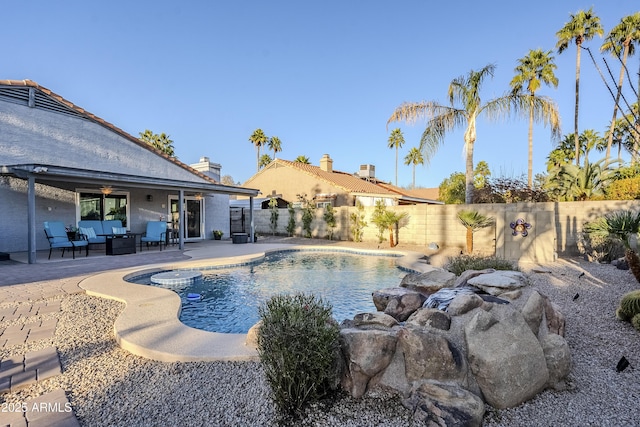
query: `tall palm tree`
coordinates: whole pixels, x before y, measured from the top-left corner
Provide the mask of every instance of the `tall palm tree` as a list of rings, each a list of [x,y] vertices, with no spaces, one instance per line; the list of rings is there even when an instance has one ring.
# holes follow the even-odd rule
[[[446,133],[462,126],[467,126],[464,135],[464,146],[466,154],[465,181],[465,203],[472,203],[474,184],[473,152],[476,139],[476,126],[477,118],[483,113],[490,120],[501,118],[508,115],[513,111],[523,111],[531,107],[531,101],[529,95],[515,94],[510,94],[482,103],[479,92],[483,82],[488,77],[493,77],[495,65],[490,64],[479,70],[473,70],[468,73],[455,79],[450,83],[448,91],[449,105],[442,105],[433,101],[412,103],[405,103],[396,108],[386,124],[397,121],[403,121],[411,123],[423,118],[428,118],[427,125],[420,142],[420,150],[424,152],[425,160],[429,161],[443,142]],[[552,115],[554,105],[546,101],[541,97],[536,97],[533,101],[534,116],[549,119]],[[459,102],[461,106],[455,108],[455,102]]]
[[[549,154],[548,159],[546,163],[548,172],[555,168],[572,162],[575,157],[575,150],[573,133],[565,136],[564,137]]]
[[[277,157],[277,153],[282,151],[282,144],[280,139],[276,136],[272,136],[269,140],[268,145],[269,149],[272,150],[274,155],[274,159],[278,158]]]
[[[308,157],[303,155],[300,155],[294,159],[294,162],[306,164],[310,164],[310,161]]]
[[[606,148],[605,141],[597,132],[592,129],[587,129],[581,133],[579,138],[581,147],[581,150],[584,154],[584,165],[587,165],[589,163],[588,158],[589,152],[595,148],[598,151],[604,151]],[[604,158],[605,162],[608,161],[608,158]]]
[[[525,87],[529,94],[533,103],[536,91],[540,88],[541,84],[552,85],[557,88],[558,84],[558,79],[553,72],[556,68],[551,51],[544,52],[540,49],[530,50],[526,56],[518,60],[519,64],[515,69],[516,74],[513,78],[510,84],[514,92],[521,92]],[[529,119],[528,140],[528,187],[532,189],[533,183],[533,138],[534,108],[528,108]],[[554,116],[551,122],[552,126],[552,132],[555,136],[559,136],[560,132],[560,119],[556,107],[554,112]]]
[[[622,18],[619,24],[612,28],[601,47],[601,52],[609,52],[614,56],[619,58],[622,49],[622,55],[620,72],[613,112],[613,117],[611,122],[607,140],[606,159],[609,159],[611,148],[613,141],[613,132],[615,125],[619,104],[628,56],[632,56],[635,51],[634,43],[640,43],[640,12]]]
[[[421,152],[417,147],[413,147],[405,157],[404,165],[412,165],[412,188],[415,188],[415,169],[416,165],[420,164],[424,164],[424,159]]]
[[[268,165],[268,164],[272,162],[272,161],[271,157],[267,154],[262,154],[259,161],[259,168],[261,169]]]
[[[396,153],[395,174],[395,185],[398,186],[398,149],[402,147],[405,142],[402,132],[398,127],[392,131],[388,140],[388,148],[395,148]]]
[[[579,91],[580,69],[581,47],[583,42],[590,40],[596,35],[603,36],[603,29],[600,23],[600,19],[593,12],[591,7],[587,12],[580,10],[574,15],[570,15],[571,19],[555,34],[558,39],[556,46],[559,54],[565,51],[571,41],[575,41],[576,47],[576,72],[575,95],[574,132],[575,157],[576,165],[579,165],[580,153],[578,122],[579,106]]]
[[[158,134],[153,133],[151,130],[146,129],[144,132],[139,132],[139,140],[151,145],[155,148],[166,154],[171,157],[175,157],[173,142],[168,135],[164,133]]]
[[[260,169],[260,147],[266,144],[268,140],[267,136],[264,133],[262,129],[258,128],[252,134],[249,138],[249,141],[255,146],[257,153],[257,171],[261,170]]]

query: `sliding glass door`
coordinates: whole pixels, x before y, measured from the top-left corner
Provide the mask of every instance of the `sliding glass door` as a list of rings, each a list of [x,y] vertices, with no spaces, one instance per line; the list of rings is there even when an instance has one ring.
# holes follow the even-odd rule
[[[185,224],[181,227],[179,224],[179,204],[178,198],[174,196],[169,196],[170,201],[169,205],[170,207],[169,218],[171,218],[171,225],[174,230],[179,230],[183,233],[185,240],[200,240],[205,238],[204,227],[204,205],[201,199],[196,197],[185,196],[184,201],[184,211]]]

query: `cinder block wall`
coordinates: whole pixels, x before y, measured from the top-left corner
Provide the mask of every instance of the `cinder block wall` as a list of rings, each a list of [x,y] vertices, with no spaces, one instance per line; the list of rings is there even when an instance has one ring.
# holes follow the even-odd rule
[[[495,225],[474,232],[474,252],[486,255],[495,255],[502,258],[544,262],[552,261],[558,256],[572,256],[579,255],[577,243],[584,224],[610,212],[618,210],[640,210],[640,200],[626,201],[601,201],[495,204],[453,205],[417,205],[388,207],[387,209],[407,213],[407,219],[402,223],[398,234],[400,242],[426,247],[433,242],[442,248],[466,248],[466,230],[456,218],[460,210],[474,210],[495,218]],[[334,231],[334,240],[352,240],[350,215],[357,212],[356,207],[341,207],[335,209],[337,225]],[[257,233],[270,235],[270,210],[258,210],[253,214]],[[317,209],[312,224],[312,234],[314,238],[327,238],[327,229],[323,209]],[[364,229],[363,241],[378,242],[378,231],[370,219],[375,208],[367,206],[364,210],[367,225]],[[520,218],[529,223],[528,236],[512,235],[511,223]],[[276,234],[285,236],[289,215],[287,209],[279,209]],[[294,235],[302,237],[302,212],[297,208],[295,212],[296,230]],[[383,235],[387,244],[389,232],[385,231]]]

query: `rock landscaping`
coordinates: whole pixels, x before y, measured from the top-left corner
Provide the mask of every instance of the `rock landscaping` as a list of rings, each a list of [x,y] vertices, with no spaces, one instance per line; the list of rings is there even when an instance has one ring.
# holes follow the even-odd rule
[[[485,412],[485,403],[499,409],[516,407],[546,389],[564,390],[571,365],[569,346],[564,338],[565,320],[558,307],[546,296],[529,285],[525,276],[521,272],[488,270],[466,272],[459,277],[435,267],[430,272],[407,274],[399,287],[383,289],[373,294],[374,303],[379,312],[360,314],[342,323],[340,337],[346,368],[342,378],[342,386],[352,397],[359,398],[377,387],[392,389],[404,396],[403,405],[412,411],[415,420],[440,425],[480,425]]]

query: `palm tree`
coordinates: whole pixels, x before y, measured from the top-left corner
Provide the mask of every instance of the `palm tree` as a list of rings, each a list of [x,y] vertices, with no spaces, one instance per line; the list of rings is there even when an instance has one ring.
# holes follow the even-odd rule
[[[528,55],[518,60],[519,64],[515,69],[516,73],[510,84],[514,92],[521,92],[525,86],[533,102],[536,91],[540,88],[541,84],[552,85],[557,88],[558,84],[558,80],[554,73],[556,66],[551,51],[544,52],[540,49],[529,51]],[[528,187],[532,189],[533,183],[533,136],[534,108],[528,108],[529,119],[528,142]],[[554,112],[554,116],[551,121],[553,134],[558,136],[560,132],[560,119],[556,107]]]
[[[173,144],[173,140],[170,139],[169,135],[165,134],[164,132],[160,134],[155,134],[150,130],[147,129],[143,132],[139,132],[139,140],[140,140],[150,145],[171,157],[175,157],[175,154]]]
[[[404,165],[410,165],[411,163],[413,169],[412,174],[413,179],[412,180],[412,188],[415,188],[415,169],[416,165],[420,164],[424,164],[424,159],[421,152],[417,147],[413,147],[405,157]]]
[[[625,248],[625,258],[632,273],[638,282],[640,282],[640,259],[635,251],[631,248],[630,236],[637,235],[640,230],[640,213],[636,213],[629,211],[616,211],[599,218],[592,222],[585,224],[584,229],[586,233],[603,237],[612,237],[622,242]]]
[[[556,196],[559,200],[570,201],[584,201],[599,197],[603,197],[606,188],[616,177],[615,172],[617,171],[612,166],[620,162],[617,160],[608,160],[602,159],[593,163],[587,162],[582,167],[571,164],[564,164],[552,170],[549,175],[546,185],[546,189]]]
[[[584,154],[584,165],[588,165],[588,158],[589,152],[595,148],[598,151],[604,151],[606,148],[605,141],[597,132],[592,129],[587,129],[580,134],[579,138],[581,150]],[[605,163],[609,159],[605,157]]]
[[[308,164],[310,164],[310,162],[309,158],[303,155],[300,155],[294,159],[294,162]]]
[[[488,227],[494,223],[494,218],[482,214],[476,211],[462,210],[458,213],[457,217],[461,223],[466,229],[466,237],[467,253],[472,255],[473,249],[473,233],[479,229]]]
[[[267,136],[264,133],[262,129],[258,128],[252,134],[249,138],[249,141],[255,146],[257,153],[257,171],[261,170],[260,169],[260,147],[266,144],[268,140]]]
[[[576,47],[576,72],[575,95],[574,134],[575,157],[576,165],[579,165],[580,156],[579,152],[580,148],[579,141],[578,118],[579,108],[579,91],[580,69],[581,47],[583,42],[591,39],[596,35],[602,36],[603,32],[599,17],[593,14],[592,7],[586,12],[580,10],[574,15],[570,15],[571,19],[556,34],[558,41],[556,45],[559,54],[566,50],[571,41],[575,41]]]
[[[621,18],[621,22],[610,31],[601,47],[601,52],[611,52],[614,57],[619,57],[622,49],[622,61],[613,112],[613,117],[610,126],[607,142],[607,146],[605,159],[609,159],[611,147],[613,142],[613,133],[618,109],[628,56],[633,55],[635,50],[634,43],[640,43],[640,12]]]
[[[398,127],[392,131],[388,140],[388,148],[395,148],[396,153],[395,176],[395,185],[398,186],[398,149],[402,147],[405,142],[402,132]]]
[[[553,115],[554,105],[537,96],[532,102],[529,96],[512,93],[489,101],[483,104],[479,94],[484,78],[493,77],[495,65],[490,64],[477,71],[473,70],[467,75],[456,78],[449,84],[448,95],[450,105],[442,105],[433,101],[402,104],[396,109],[388,120],[387,124],[397,121],[412,123],[421,118],[428,118],[427,125],[420,142],[420,150],[424,152],[425,160],[429,161],[443,142],[446,133],[464,125],[466,129],[464,135],[464,146],[466,154],[465,181],[465,203],[472,203],[474,184],[473,152],[476,139],[476,126],[477,118],[483,113],[490,119],[496,119],[504,117],[513,111],[522,111],[532,106],[535,117],[545,117],[548,121]],[[462,105],[459,109],[453,105],[456,101]]]
[[[273,151],[274,155],[274,159],[278,158],[277,157],[277,152],[282,152],[281,141],[277,136],[272,136],[269,140],[268,145],[269,149]]]
[[[272,162],[272,161],[271,157],[267,154],[262,154],[259,161],[259,169],[261,169],[267,165]]]

